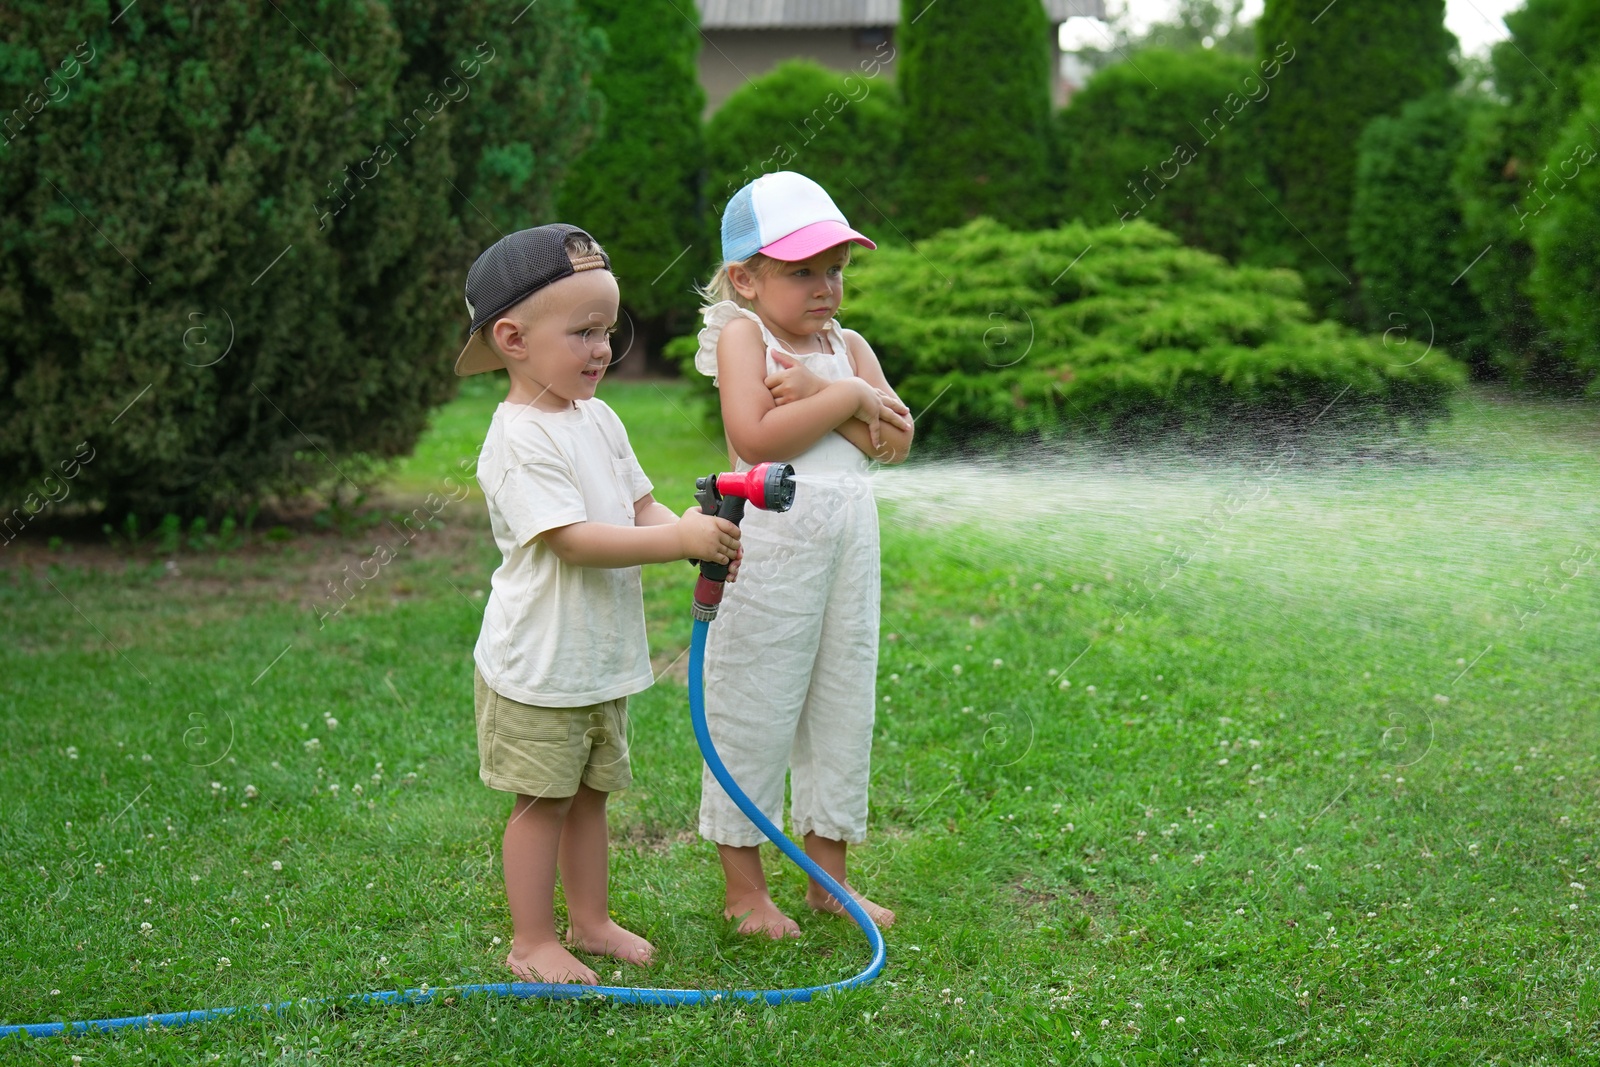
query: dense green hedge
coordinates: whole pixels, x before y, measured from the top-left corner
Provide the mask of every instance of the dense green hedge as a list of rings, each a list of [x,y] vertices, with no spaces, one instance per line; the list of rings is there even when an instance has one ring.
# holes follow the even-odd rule
[[[1217,427],[1239,421],[1303,428],[1337,398],[1341,411],[1426,417],[1442,412],[1447,394],[1465,379],[1464,370],[1437,347],[1424,358],[1328,321],[1311,322],[1297,275],[1285,270],[1230,266],[1216,255],[1184,246],[1175,236],[1142,221],[1094,228],[1075,223],[1044,231],[1015,232],[984,218],[905,247],[886,248],[864,255],[848,273],[842,323],[861,332],[877,353],[891,382],[918,415],[918,439],[929,445],[986,434],[1047,435],[1080,429],[1118,432]],[[692,338],[674,345],[692,375]]]
[[[1474,100],[1441,90],[1406,105],[1396,117],[1381,116],[1370,123],[1359,142],[1350,231],[1352,266],[1361,291],[1361,305],[1368,328],[1386,334],[1396,345],[1402,337],[1418,356],[1432,343],[1439,343],[1484,372],[1486,353],[1474,345],[1482,333],[1482,311],[1468,287],[1455,281],[1471,256],[1460,247],[1461,214],[1450,184]]]
[[[1275,61],[1263,65],[1219,52],[1152,49],[1140,52],[1135,62],[1115,64],[1096,74],[1056,117],[1056,133],[1064,173],[1059,215],[1097,225],[1140,217],[1175,233],[1187,243],[1237,260],[1254,248],[1265,206],[1255,188],[1267,185],[1254,129],[1281,65]]]
[[[1354,296],[1349,280],[1351,266],[1347,238],[1356,160],[1354,143],[1371,118],[1394,112],[1407,101],[1450,84],[1456,79],[1448,58],[1456,40],[1443,26],[1445,0],[1268,0],[1257,28],[1262,57],[1275,56],[1285,47],[1293,52],[1262,111],[1260,130],[1267,168],[1278,198],[1277,206],[1292,228],[1284,231],[1284,246],[1305,278],[1310,302],[1315,309],[1345,311],[1345,301]]]
[[[221,1],[205,5],[71,5],[19,0],[0,6],[0,99],[7,108],[45,92],[59,98],[7,132],[0,162],[0,492],[8,511],[85,441],[95,454],[73,481],[73,502],[100,503],[112,514],[215,511],[271,490],[347,484],[364,460],[409,453],[433,408],[453,394],[452,356],[465,339],[464,276],[475,255],[505,231],[548,220],[558,182],[595,118],[589,82],[602,42],[577,20],[569,0],[462,5]],[[83,54],[74,77],[62,60]]]
[[[883,69],[884,59],[893,53],[887,49],[863,59],[857,69],[844,74],[805,60],[790,60],[739,87],[712,116],[706,128],[707,239],[719,251],[722,208],[738,189],[761,174],[782,170],[799,171],[822,184],[852,224],[879,242],[895,238],[893,227],[886,224],[884,212],[892,212],[901,116],[896,88]]]
[[[698,82],[696,60],[701,44],[692,5],[666,0],[579,0],[580,11],[607,34],[609,52],[593,83],[605,100],[603,127],[564,183],[557,207],[561,220],[585,227],[605,247],[622,287],[623,303],[635,320],[673,318],[668,328],[685,324],[694,307],[692,287],[712,255],[703,243],[697,200],[703,152],[702,115],[706,97]]]
[[[982,214],[1022,227],[1046,225],[1056,217],[1050,193],[1050,88],[1054,47],[1040,0],[987,0],[983,3],[903,3],[897,40],[900,52],[896,74],[906,111],[901,167],[903,228],[913,239]]]
[[[1541,174],[1551,176],[1540,184],[1549,201],[1531,222],[1531,244],[1536,262],[1528,285],[1543,319],[1556,330],[1564,357],[1591,395],[1600,395],[1600,63],[1590,69],[1584,91],[1563,132],[1556,137]]]

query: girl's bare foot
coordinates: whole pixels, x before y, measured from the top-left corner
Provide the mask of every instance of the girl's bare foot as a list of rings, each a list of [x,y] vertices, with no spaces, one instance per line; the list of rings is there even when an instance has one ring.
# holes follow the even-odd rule
[[[581,962],[557,941],[537,943],[525,951],[515,944],[505,961],[521,981],[535,983],[550,983],[563,984],[572,983],[592,985],[599,983],[597,974]]]
[[[610,919],[603,926],[596,928],[580,928],[575,924],[569,929],[566,939],[567,945],[592,954],[610,956],[625,962],[646,966],[652,962],[655,951],[654,946],[644,938],[627,930]]]
[[[729,902],[724,911],[724,918],[739,920],[738,932],[742,934],[763,934],[775,940],[802,935],[798,924],[779,910],[768,894],[753,892],[743,897]]]
[[[843,906],[830,894],[819,887],[813,885],[808,888],[806,899],[808,905],[814,910],[849,917]],[[861,895],[846,883],[845,887],[879,928],[888,928],[895,922],[895,912],[878,905]]]

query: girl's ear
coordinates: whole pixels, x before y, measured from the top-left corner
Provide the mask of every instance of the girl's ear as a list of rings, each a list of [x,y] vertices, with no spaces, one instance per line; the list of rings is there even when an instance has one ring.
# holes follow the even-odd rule
[[[743,263],[731,263],[727,268],[728,276],[735,290],[739,295],[747,300],[753,300],[756,295],[753,276]]]

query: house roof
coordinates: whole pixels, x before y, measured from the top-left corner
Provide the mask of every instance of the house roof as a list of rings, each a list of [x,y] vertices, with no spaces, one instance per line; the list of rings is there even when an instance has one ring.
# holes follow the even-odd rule
[[[889,27],[899,24],[901,3],[897,0],[696,0],[702,30],[811,29],[850,27]],[[1104,17],[1105,0],[1041,0],[1051,22],[1058,23],[1075,16]],[[922,4],[927,0],[911,0]]]

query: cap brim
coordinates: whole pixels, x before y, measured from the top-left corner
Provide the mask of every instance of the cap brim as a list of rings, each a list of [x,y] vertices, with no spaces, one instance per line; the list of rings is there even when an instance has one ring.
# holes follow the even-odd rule
[[[771,258],[788,262],[804,260],[837,245],[852,241],[873,250],[877,246],[870,240],[844,223],[831,220],[824,220],[804,227],[763,247],[758,251]]]
[[[475,374],[506,369],[503,359],[493,347],[485,341],[485,330],[480,330],[472,334],[467,344],[461,351],[455,363],[455,375],[460,376],[469,376]]]

